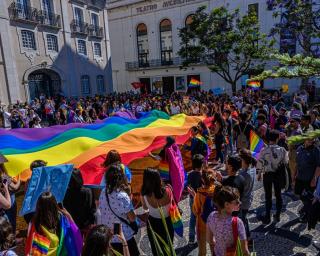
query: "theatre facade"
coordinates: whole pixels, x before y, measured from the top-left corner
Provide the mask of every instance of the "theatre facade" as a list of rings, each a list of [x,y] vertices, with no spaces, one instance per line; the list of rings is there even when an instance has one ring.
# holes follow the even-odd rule
[[[145,85],[145,90],[152,91],[157,89],[163,92],[186,91],[189,81],[193,78],[202,82],[202,88],[206,90],[218,88],[230,94],[231,88],[221,77],[209,71],[203,63],[197,63],[186,68],[182,68],[182,60],[178,54],[180,47],[179,30],[192,21],[192,16],[199,6],[207,6],[208,10],[224,5],[231,9],[239,8],[241,13],[247,13],[249,9],[255,11],[259,19],[261,31],[268,33],[275,21],[272,16],[273,12],[268,8],[266,0],[234,0],[230,1],[216,0],[150,0],[146,1],[136,0],[107,0],[107,6],[112,64],[113,90],[118,91],[124,91],[132,89],[132,83],[140,83]],[[284,84],[289,83],[292,90],[298,87],[299,81],[280,79],[276,80],[267,80],[263,83],[265,88],[278,89]],[[297,48],[295,43],[290,43],[290,35],[285,36],[287,51]],[[238,89],[244,84],[247,76],[244,76],[238,84]]]

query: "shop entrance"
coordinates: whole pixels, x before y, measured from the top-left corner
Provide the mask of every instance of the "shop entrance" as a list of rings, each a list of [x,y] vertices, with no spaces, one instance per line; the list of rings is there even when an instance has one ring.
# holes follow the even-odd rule
[[[163,85],[163,93],[166,94],[170,94],[174,92],[174,77],[172,76],[168,76],[170,77],[162,77]]]

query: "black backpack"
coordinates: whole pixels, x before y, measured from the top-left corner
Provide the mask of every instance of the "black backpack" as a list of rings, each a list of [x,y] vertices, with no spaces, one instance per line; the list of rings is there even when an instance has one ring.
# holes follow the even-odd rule
[[[216,208],[213,203],[212,198],[208,195],[206,195],[206,197],[205,201],[203,205],[203,209],[201,215],[202,220],[206,223],[207,223],[207,220],[210,214],[215,210],[216,210]]]

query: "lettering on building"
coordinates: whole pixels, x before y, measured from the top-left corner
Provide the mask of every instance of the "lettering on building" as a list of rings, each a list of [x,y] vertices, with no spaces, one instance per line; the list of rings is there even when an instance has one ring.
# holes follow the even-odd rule
[[[194,0],[167,0],[169,1],[164,1],[163,4],[163,8],[171,7],[173,6],[180,5],[191,2],[196,1]]]
[[[153,5],[148,5],[136,8],[137,13],[142,13],[156,10],[157,8],[157,4],[151,4]]]

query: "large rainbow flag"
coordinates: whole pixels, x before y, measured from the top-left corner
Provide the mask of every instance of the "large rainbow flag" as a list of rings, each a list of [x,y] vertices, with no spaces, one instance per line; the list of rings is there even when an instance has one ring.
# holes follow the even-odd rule
[[[81,170],[85,185],[99,185],[103,176],[104,170],[101,165],[105,158],[106,153],[110,150],[115,149],[120,153],[124,164],[128,165],[131,161],[146,156],[150,151],[158,149],[165,145],[166,141],[165,138],[170,135],[175,136],[177,144],[184,144],[189,137],[189,129],[205,119],[204,117],[188,116],[181,114],[173,116],[169,116],[163,112],[159,111],[152,111],[142,115],[139,119],[129,119],[121,117],[111,117],[94,124],[72,124],[61,126],[56,126],[39,129],[26,129],[0,130],[0,151],[8,160],[5,166],[10,176],[16,176],[20,173],[22,180],[28,179],[31,175],[29,168],[31,162],[38,159],[45,160],[51,166],[66,163],[70,163]]]
[[[261,84],[260,81],[251,81],[247,83],[248,88],[253,89],[251,90],[256,90],[260,89]]]

